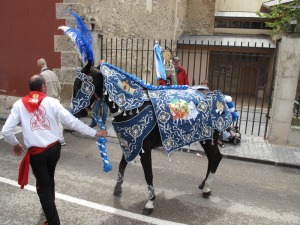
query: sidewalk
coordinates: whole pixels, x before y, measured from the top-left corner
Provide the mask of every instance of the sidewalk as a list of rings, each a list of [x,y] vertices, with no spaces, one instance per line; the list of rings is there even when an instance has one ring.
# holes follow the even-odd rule
[[[242,134],[242,139],[240,144],[234,145],[229,143],[225,143],[225,148],[219,148],[222,154],[227,158],[267,164],[295,168],[300,169],[300,148],[293,147],[287,146],[270,144],[266,139],[265,141],[262,137],[252,136],[247,136],[244,134]],[[190,146],[186,146],[182,148],[183,151],[190,152],[197,152],[204,153],[204,151],[199,143],[195,143]],[[106,126],[107,126],[108,136],[116,138],[116,135],[111,124],[112,117],[108,116]],[[6,112],[0,112],[0,120],[6,120],[8,113]],[[91,118],[83,118],[82,121],[87,124],[91,123]]]

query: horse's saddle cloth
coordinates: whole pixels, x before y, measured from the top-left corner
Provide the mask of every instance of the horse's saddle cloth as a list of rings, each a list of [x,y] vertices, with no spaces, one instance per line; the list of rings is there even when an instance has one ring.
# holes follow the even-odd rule
[[[197,141],[212,139],[214,130],[222,131],[229,127],[231,122],[231,114],[225,101],[223,94],[219,91],[210,92],[205,95],[194,89],[184,86],[155,86],[145,83],[138,78],[121,70],[118,68],[106,63],[101,65],[101,71],[105,78],[105,85],[110,97],[121,109],[126,111],[142,106],[144,102],[151,100],[155,114],[156,120],[158,124],[163,145],[165,149],[168,153],[183,146],[188,145]],[[126,138],[128,143],[130,138]],[[134,124],[133,120],[130,124]]]
[[[223,94],[219,91],[210,92],[206,96],[194,89],[190,88],[186,90],[174,90],[170,89],[162,90],[149,90],[149,95],[154,109],[164,148],[168,153],[183,146],[192,144],[197,141],[212,139],[214,130],[222,131],[229,127],[231,120],[231,114],[223,98]]]

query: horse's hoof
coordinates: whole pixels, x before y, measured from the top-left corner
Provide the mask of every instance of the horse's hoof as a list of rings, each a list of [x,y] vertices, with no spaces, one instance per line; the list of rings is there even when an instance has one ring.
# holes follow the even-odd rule
[[[203,198],[209,198],[210,194],[211,196],[211,191],[207,192],[203,192],[202,195]]]
[[[142,212],[143,215],[151,215],[153,211],[153,208],[144,208]]]
[[[114,190],[113,195],[119,197],[121,197],[122,193],[122,190]]]
[[[205,182],[204,180],[198,187],[198,188],[202,190],[204,188]]]

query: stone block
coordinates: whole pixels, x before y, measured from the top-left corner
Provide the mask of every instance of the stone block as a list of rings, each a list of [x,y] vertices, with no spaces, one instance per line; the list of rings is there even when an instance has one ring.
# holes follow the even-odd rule
[[[55,35],[54,38],[54,51],[57,52],[76,52],[76,50],[73,43],[70,38],[64,35]]]
[[[288,138],[288,144],[292,146],[299,147],[300,147],[300,127],[298,126],[292,126],[289,133]]]
[[[269,141],[271,144],[275,144],[286,145],[288,142],[288,136],[290,129],[291,125],[290,123],[286,123],[273,121],[269,133]]]
[[[55,69],[53,70],[56,74],[58,77],[60,82],[62,83],[66,83],[73,84],[75,79],[75,76],[76,68],[66,68],[62,69]]]
[[[281,85],[277,85],[277,92],[276,97],[282,99],[286,100],[290,100],[294,101],[295,97],[295,95],[297,88],[298,81],[298,77],[288,77],[283,78],[283,76],[280,80]],[[283,84],[285,85],[282,85]]]
[[[61,84],[62,90],[60,94],[61,102],[63,102],[67,103],[67,102],[71,103],[72,94],[73,90],[73,84],[67,83],[63,83]]]
[[[70,11],[75,12],[83,18],[85,18],[85,14],[84,12],[85,6],[83,4],[75,3],[56,3],[56,18],[58,19],[62,19],[71,18],[72,16],[67,13]]]
[[[273,110],[273,121],[276,122],[280,122],[291,123],[292,117],[292,111],[294,103],[294,100],[288,100],[280,99],[276,99],[274,103],[274,109],[276,109],[277,110]]]
[[[62,52],[61,55],[61,68],[74,68],[79,67],[81,66],[81,62],[79,58],[79,56],[77,52]]]

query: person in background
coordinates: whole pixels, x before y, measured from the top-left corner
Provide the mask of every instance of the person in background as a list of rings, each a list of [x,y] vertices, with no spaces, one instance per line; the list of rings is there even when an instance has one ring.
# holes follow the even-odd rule
[[[93,110],[92,108],[92,112],[93,116],[94,114],[98,116],[100,110],[102,105],[101,115],[101,119],[104,124],[106,123],[107,115],[108,111],[108,107],[104,100],[104,95],[106,94],[106,90],[103,90],[103,94],[102,98],[99,98],[94,101]],[[97,124],[95,119],[92,115],[92,120],[90,126],[91,127],[95,127]],[[99,65],[96,68],[100,70],[100,67],[103,62],[106,62],[103,59],[99,61]]]
[[[56,74],[47,67],[46,59],[40,58],[37,62],[38,67],[41,69],[41,73],[40,74],[42,75],[46,82],[47,90],[46,95],[57,99],[60,101],[60,97],[61,87],[59,80]],[[60,121],[58,121],[58,123],[60,130],[60,141],[62,146],[65,146],[66,144],[63,134],[63,127]]]
[[[45,215],[47,220],[44,224],[60,225],[60,221],[55,203],[55,184],[54,177],[56,165],[60,157],[61,149],[60,136],[57,121],[60,121],[83,134],[93,137],[107,136],[107,130],[100,130],[96,131],[76,118],[60,104],[58,100],[54,98],[46,96],[47,87],[46,82],[42,75],[38,74],[31,77],[28,84],[30,91],[26,96],[14,103],[11,112],[2,129],[2,134],[6,142],[13,146],[13,151],[15,156],[21,156],[24,151],[27,150],[25,156],[20,165],[19,172],[18,182],[22,189],[28,184],[29,164],[30,164],[34,175],[36,179],[36,189]],[[14,130],[19,123],[21,124],[25,149],[22,146],[16,138]]]
[[[209,89],[208,83],[210,83],[206,80],[202,80],[200,83],[200,85],[207,87],[209,91]]]
[[[173,57],[172,58],[172,64],[174,65],[175,69],[176,76],[177,80],[177,85],[189,85],[189,83],[188,76],[184,67],[179,65],[180,60],[179,57],[175,56]],[[162,79],[159,80],[159,85],[167,85],[166,81]]]

